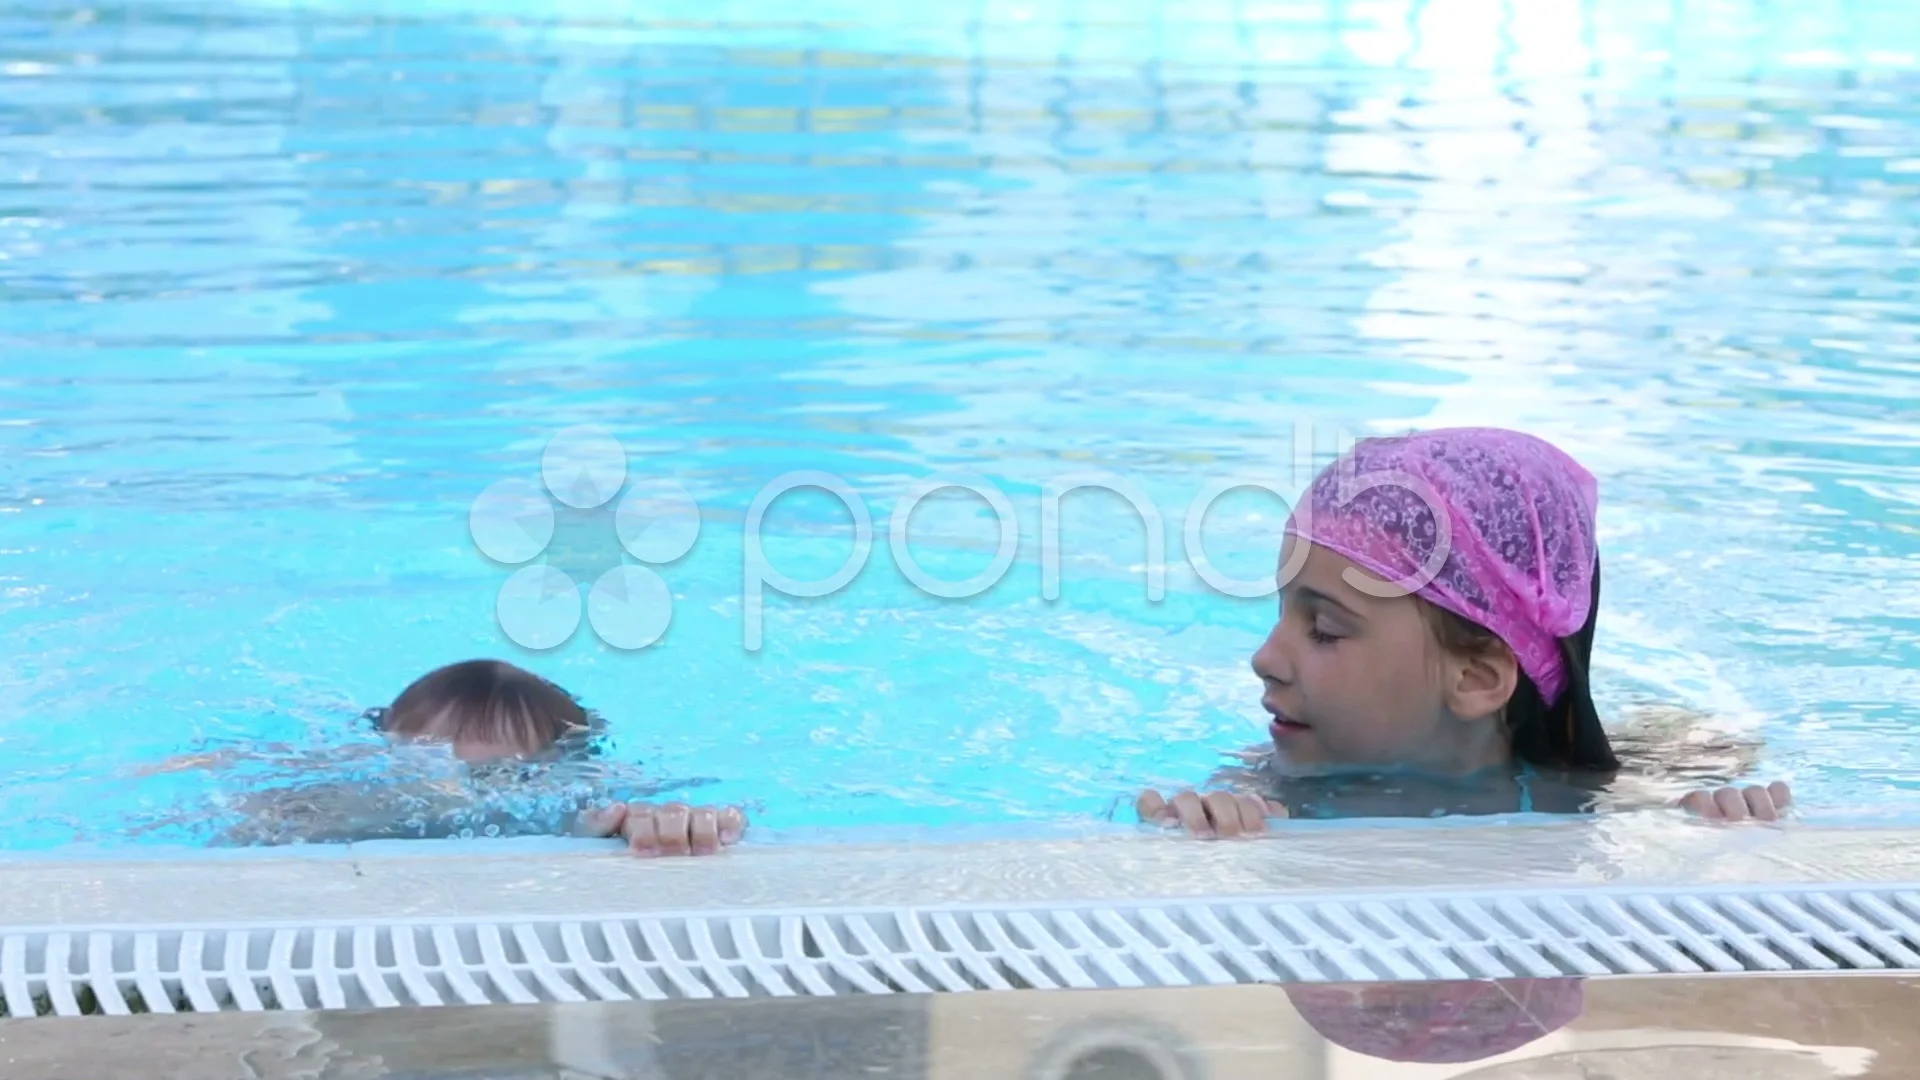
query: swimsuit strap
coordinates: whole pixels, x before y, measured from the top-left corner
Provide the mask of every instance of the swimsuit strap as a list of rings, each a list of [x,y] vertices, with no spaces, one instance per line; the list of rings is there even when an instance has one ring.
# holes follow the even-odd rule
[[[1516,775],[1516,779],[1520,792],[1520,800],[1519,813],[1530,813],[1534,811],[1534,802],[1531,782],[1535,774],[1530,764],[1522,762]]]

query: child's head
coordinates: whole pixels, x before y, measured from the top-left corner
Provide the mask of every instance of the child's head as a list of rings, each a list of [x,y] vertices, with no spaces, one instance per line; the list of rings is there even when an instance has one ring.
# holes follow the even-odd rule
[[[460,760],[472,763],[538,755],[555,748],[565,750],[582,741],[593,730],[592,718],[570,694],[539,676],[500,660],[470,660],[441,667],[412,682],[389,707],[374,714],[378,728],[400,741],[448,743]]]
[[[1282,616],[1253,660],[1274,725],[1277,764],[1298,770],[1347,766],[1464,772],[1513,759],[1572,769],[1610,770],[1618,767],[1592,705],[1586,675],[1600,587],[1595,522],[1598,487],[1590,474],[1556,447],[1516,431],[1461,427],[1362,442],[1316,479],[1288,525],[1280,573]]]

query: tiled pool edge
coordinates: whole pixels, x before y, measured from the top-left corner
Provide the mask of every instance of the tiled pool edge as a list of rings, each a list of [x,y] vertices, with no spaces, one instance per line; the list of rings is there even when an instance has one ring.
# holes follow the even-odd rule
[[[0,850],[0,869],[9,865],[82,862],[156,862],[295,859],[350,859],[367,856],[396,857],[464,857],[515,854],[594,854],[620,850],[621,841],[564,836],[519,836],[490,838],[388,839],[355,842],[243,846],[211,846],[159,843],[96,845],[85,843],[20,851]],[[1100,843],[1129,840],[1159,842],[1175,839],[1133,823],[1097,822],[1093,823],[1029,823],[970,826],[860,826],[769,829],[756,825],[743,851],[906,848],[1020,844]],[[1416,819],[1386,823],[1357,820],[1299,820],[1280,826],[1288,837],[1333,831],[1371,833],[1384,829],[1501,829],[1554,828],[1564,820],[1537,815],[1498,815],[1469,818]]]
[[[605,841],[386,842],[310,852],[248,850],[124,859],[97,854],[0,859],[0,927],[129,925],[204,921],[212,915],[231,921],[433,917],[556,917],[589,913],[898,906],[982,902],[1026,903],[1259,896],[1331,890],[1399,892],[1454,888],[1553,887],[1619,883],[1651,885],[1882,883],[1920,880],[1920,828],[1712,828],[1652,818],[1509,827],[1430,829],[1396,827],[1290,831],[1251,842],[1207,842],[1123,834],[1074,839],[927,844],[747,845],[715,857],[640,859]]]

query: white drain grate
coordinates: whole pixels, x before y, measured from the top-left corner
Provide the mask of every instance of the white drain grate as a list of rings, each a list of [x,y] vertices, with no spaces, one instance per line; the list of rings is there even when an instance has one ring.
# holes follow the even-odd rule
[[[1103,988],[1263,982],[1375,981],[1750,971],[1920,970],[1920,884],[1903,885],[1649,890],[1602,888],[1554,891],[1274,897],[1116,904],[958,906],[773,913],[754,911],[662,916],[52,930],[0,928],[0,994],[7,1015],[297,1009],[603,1000],[941,992],[1021,988]]]

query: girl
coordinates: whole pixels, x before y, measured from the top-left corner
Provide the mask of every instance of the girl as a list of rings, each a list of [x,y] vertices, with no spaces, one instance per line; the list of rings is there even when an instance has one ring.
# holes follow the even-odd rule
[[[1256,750],[1252,768],[1229,777],[1240,790],[1139,796],[1138,817],[1205,837],[1264,832],[1267,817],[1510,812],[1516,810],[1582,812],[1623,768],[1594,707],[1587,679],[1601,584],[1595,528],[1597,481],[1550,443],[1509,429],[1459,428],[1362,441],[1315,480],[1287,525],[1279,577],[1282,616],[1252,660],[1270,720],[1271,746]],[[1775,821],[1792,798],[1785,784],[1691,792],[1680,804],[1708,819]]]

